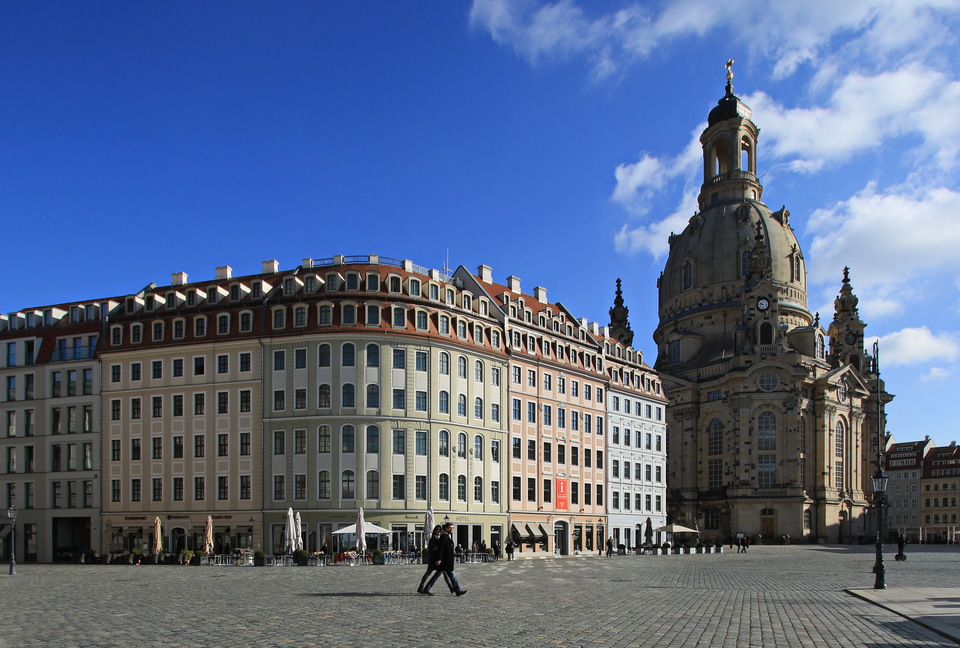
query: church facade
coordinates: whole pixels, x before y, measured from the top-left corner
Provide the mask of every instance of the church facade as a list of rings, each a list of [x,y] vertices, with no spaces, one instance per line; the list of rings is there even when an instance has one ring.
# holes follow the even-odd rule
[[[703,182],[699,196],[699,210],[680,234],[671,234],[668,260],[659,279],[659,321],[654,337],[659,352],[655,367],[668,387],[668,514],[672,522],[700,529],[701,537],[723,541],[740,533],[769,540],[852,542],[876,531],[867,514],[872,499],[871,480],[884,439],[883,405],[891,399],[880,378],[877,358],[864,347],[864,324],[846,267],[831,322],[825,325],[808,309],[805,260],[785,206],[774,212],[764,204],[757,172],[759,130],[748,107],[734,93],[730,73],[725,94],[711,112],[701,139],[703,150]]]

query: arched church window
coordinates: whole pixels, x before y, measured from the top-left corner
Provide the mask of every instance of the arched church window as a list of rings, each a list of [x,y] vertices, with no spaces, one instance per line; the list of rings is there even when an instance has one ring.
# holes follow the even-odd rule
[[[745,136],[741,138],[740,148],[741,158],[741,170],[744,171],[754,173],[753,162],[753,149],[751,140]]]
[[[822,360],[825,356],[825,343],[824,336],[819,333],[816,337],[815,357]]]
[[[837,421],[835,428],[835,449],[837,457],[843,457],[845,448],[845,427],[842,421]]]
[[[672,364],[679,363],[681,360],[681,355],[680,340],[673,340],[668,343],[668,362]]]
[[[758,446],[759,450],[776,450],[776,416],[773,412],[765,411],[760,413],[757,424],[758,440]]]
[[[769,322],[764,322],[760,324],[759,331],[759,345],[769,345],[773,344],[773,325]]]
[[[708,425],[708,435],[707,452],[711,455],[722,454],[722,438],[724,427],[722,421],[718,418],[714,418]]]
[[[691,288],[693,284],[693,265],[691,261],[686,261],[681,265],[682,285],[682,289],[686,290]]]

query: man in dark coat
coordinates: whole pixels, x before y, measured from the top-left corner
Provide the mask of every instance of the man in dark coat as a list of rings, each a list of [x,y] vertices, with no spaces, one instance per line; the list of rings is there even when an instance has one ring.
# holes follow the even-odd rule
[[[454,523],[448,522],[443,526],[443,532],[438,542],[437,555],[431,554],[430,559],[435,566],[436,572],[423,590],[424,595],[432,595],[430,590],[441,574],[445,576],[452,592],[459,597],[465,594],[466,590],[461,588],[457,580],[454,570],[454,542],[452,536]]]
[[[439,556],[439,542],[442,535],[442,527],[439,525],[435,525],[432,535],[428,542],[427,549],[427,568],[422,578],[418,588],[418,593],[424,593],[424,587],[428,579],[437,568],[434,557]],[[451,588],[451,592],[455,591]],[[447,583],[449,587],[448,579]]]

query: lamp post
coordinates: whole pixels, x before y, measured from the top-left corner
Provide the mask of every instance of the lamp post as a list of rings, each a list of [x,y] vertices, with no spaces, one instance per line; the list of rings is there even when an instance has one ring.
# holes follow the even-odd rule
[[[887,483],[888,477],[882,470],[878,464],[877,472],[873,478],[873,485],[877,511],[876,561],[874,569],[875,575],[875,580],[874,589],[886,589],[885,576],[885,568],[883,560],[882,527],[882,512],[884,496]]]
[[[253,545],[254,531],[255,518],[251,516],[249,519],[249,532],[250,538],[249,547],[252,552],[254,547]]]
[[[17,512],[15,505],[12,504],[8,509],[7,514],[11,524],[11,549],[9,571],[9,575],[16,575],[16,567],[15,548],[16,544],[15,527]]]
[[[879,362],[879,345],[876,340],[873,345],[874,359],[877,383],[877,449],[876,472],[872,480],[877,513],[876,561],[874,566],[875,578],[874,589],[886,589],[884,558],[883,557],[882,533],[883,529],[883,508],[885,491],[887,486],[888,477],[883,470],[882,404]]]

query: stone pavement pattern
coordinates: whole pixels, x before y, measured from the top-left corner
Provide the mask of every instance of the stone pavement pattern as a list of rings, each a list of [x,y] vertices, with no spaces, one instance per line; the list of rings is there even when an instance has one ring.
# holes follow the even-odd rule
[[[588,557],[529,559],[483,565],[460,565],[457,572],[468,594],[460,599],[447,594],[439,581],[432,598],[416,594],[421,566],[303,567],[233,567],[18,565],[18,576],[0,575],[0,645],[4,648],[326,646],[366,648],[381,646],[502,646],[536,648],[547,646],[755,647],[830,646],[954,646],[958,644],[894,612],[843,591],[848,588],[872,588],[872,547],[806,546],[755,546],[744,556],[728,550],[719,555]],[[958,588],[960,549],[949,547],[911,547],[908,562],[886,561],[889,593],[899,588]]]

